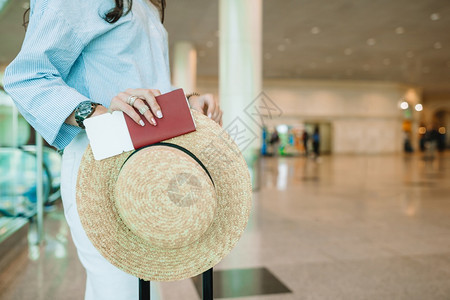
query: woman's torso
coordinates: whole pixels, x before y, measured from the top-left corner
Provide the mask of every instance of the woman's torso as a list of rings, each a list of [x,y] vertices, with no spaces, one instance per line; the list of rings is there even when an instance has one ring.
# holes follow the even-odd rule
[[[66,83],[88,98],[105,106],[109,106],[111,99],[120,92],[130,88],[145,88],[160,89],[163,93],[171,90],[167,32],[161,23],[159,13],[156,7],[147,0],[134,0],[132,10],[113,24],[109,24],[102,18],[106,12],[114,6],[114,1],[108,0],[89,1],[85,0],[73,0],[69,1],[53,0],[44,1],[48,5],[60,5],[59,9],[72,24],[78,24],[76,30],[83,36],[92,36],[80,55],[64,79]],[[34,2],[42,2],[42,0],[37,0]]]

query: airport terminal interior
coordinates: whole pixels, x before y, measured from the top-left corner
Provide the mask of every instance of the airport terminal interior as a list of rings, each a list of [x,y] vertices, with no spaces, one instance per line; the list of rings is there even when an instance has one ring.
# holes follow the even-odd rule
[[[213,299],[284,300],[415,299],[419,300],[450,299],[450,120],[450,2],[443,0],[354,1],[338,0],[323,2],[304,0],[167,0],[164,25],[168,34],[172,84],[187,92],[211,93],[223,109],[223,127],[240,149],[248,166],[252,184],[252,206],[248,223],[237,245],[213,270]],[[79,260],[63,210],[60,188],[61,151],[51,146],[27,123],[3,87],[3,73],[19,52],[25,35],[23,16],[30,3],[25,0],[0,0],[0,300],[85,299],[86,273]],[[200,276],[172,282],[151,282],[151,299],[170,300],[202,300],[202,280]]]

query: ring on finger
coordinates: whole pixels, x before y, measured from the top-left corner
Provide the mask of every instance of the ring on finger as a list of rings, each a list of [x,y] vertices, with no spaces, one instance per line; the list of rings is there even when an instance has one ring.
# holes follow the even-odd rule
[[[126,102],[131,106],[133,106],[136,100],[137,98],[138,100],[138,97],[134,95],[132,95],[128,97]]]
[[[139,107],[139,111],[143,116],[149,109],[149,107],[148,106],[144,106],[140,108]]]

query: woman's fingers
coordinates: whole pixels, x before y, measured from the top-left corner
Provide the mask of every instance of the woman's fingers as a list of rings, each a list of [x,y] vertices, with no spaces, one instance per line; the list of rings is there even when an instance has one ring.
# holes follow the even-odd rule
[[[212,94],[203,94],[205,95],[198,96],[194,96],[190,97],[189,101],[190,107],[198,111],[203,113],[216,122],[220,125],[222,124],[222,112],[219,105],[215,100]]]
[[[217,121],[219,125],[222,126],[222,117],[223,113],[222,110],[219,109],[219,113],[216,123]]]
[[[156,126],[157,124],[153,114],[152,113],[146,104],[143,100],[139,98],[135,101],[134,106],[138,110],[140,114],[145,116],[145,117],[152,125]]]
[[[122,111],[128,115],[131,118],[138,124],[142,126],[146,125],[145,124],[138,113],[128,104],[124,101],[122,99],[123,95],[119,94],[119,95],[114,97],[111,102],[109,109],[111,111]]]
[[[206,95],[202,95],[204,99],[204,102],[207,106],[207,110],[206,115],[210,118],[214,120],[214,117],[216,113],[216,103],[212,95],[210,94],[204,94]]]
[[[162,95],[161,94],[160,90],[156,89],[150,89],[151,92],[156,96]]]
[[[161,95],[160,91],[156,89],[127,89],[126,92],[131,95],[134,95],[144,100],[148,105],[153,114],[154,115],[158,118],[162,118],[163,114],[160,107],[157,102],[155,97]]]
[[[221,111],[219,106],[217,104],[215,112],[213,114],[212,119],[218,123],[219,123],[219,121],[221,117]]]
[[[204,95],[205,103],[208,107],[207,112],[208,117],[209,117],[220,125],[221,125],[222,113],[222,112],[219,105],[215,100],[212,94],[206,94]]]
[[[126,92],[118,93],[118,97],[124,102],[128,105],[133,104],[132,106],[137,109],[138,109],[139,113],[145,117],[148,121],[152,125],[156,126],[157,124],[153,115],[146,104],[143,99],[139,98],[134,99],[130,98],[133,96],[137,97],[137,95],[132,95]],[[130,103],[129,99],[133,101]]]

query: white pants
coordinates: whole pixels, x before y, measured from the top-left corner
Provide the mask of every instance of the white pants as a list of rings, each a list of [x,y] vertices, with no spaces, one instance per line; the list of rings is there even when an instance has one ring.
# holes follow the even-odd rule
[[[138,279],[120,270],[111,264],[97,251],[88,238],[80,222],[76,202],[76,192],[75,192],[78,170],[82,156],[88,144],[88,140],[85,132],[81,132],[75,138],[65,149],[62,160],[61,181],[61,192],[65,216],[68,224],[70,228],[73,240],[77,249],[79,258],[87,273],[85,300],[138,300]]]

